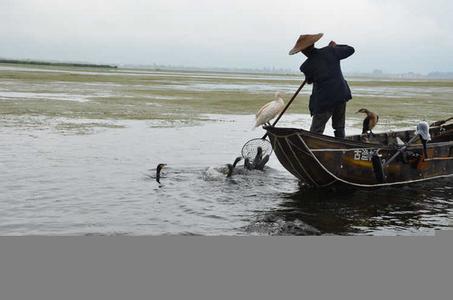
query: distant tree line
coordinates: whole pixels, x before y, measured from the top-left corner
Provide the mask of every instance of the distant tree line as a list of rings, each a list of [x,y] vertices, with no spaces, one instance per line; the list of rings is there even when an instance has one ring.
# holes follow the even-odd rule
[[[38,65],[59,66],[81,67],[103,68],[117,68],[117,66],[115,65],[99,64],[77,63],[73,63],[53,62],[40,61],[30,60],[24,60],[4,59],[0,59],[0,63],[15,64],[21,64]]]

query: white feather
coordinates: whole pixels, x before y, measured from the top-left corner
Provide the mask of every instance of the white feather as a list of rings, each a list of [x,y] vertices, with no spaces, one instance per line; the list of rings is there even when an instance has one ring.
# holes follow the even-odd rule
[[[284,108],[284,102],[279,92],[278,91],[275,95],[275,100],[267,103],[259,109],[259,110],[256,114],[256,123],[254,127],[255,128],[268,122],[280,114],[280,113]]]

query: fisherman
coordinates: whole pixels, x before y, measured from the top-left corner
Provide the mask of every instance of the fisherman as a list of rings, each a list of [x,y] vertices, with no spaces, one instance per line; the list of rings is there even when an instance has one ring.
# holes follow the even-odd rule
[[[315,48],[314,44],[324,35],[321,33],[312,35],[310,34],[301,35],[296,42],[295,46],[290,50],[289,55],[291,55],[302,52],[307,58],[300,68],[300,71],[304,73],[308,85],[313,83],[312,95],[310,96],[309,109],[312,116],[312,121],[310,131],[316,133],[323,134],[327,121],[332,117],[332,126],[334,130],[335,137],[341,138],[345,138],[345,122],[346,102],[352,98],[350,89],[346,81],[343,76],[340,65],[340,60],[344,59],[350,56],[354,53],[354,48],[346,45],[339,45],[332,40],[327,47],[321,48]]]

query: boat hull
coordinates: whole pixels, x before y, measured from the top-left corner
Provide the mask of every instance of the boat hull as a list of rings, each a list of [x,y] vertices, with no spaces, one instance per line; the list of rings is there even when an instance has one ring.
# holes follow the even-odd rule
[[[334,185],[346,185],[358,188],[372,188],[407,184],[453,176],[453,141],[444,141],[436,143],[428,143],[427,149],[428,159],[422,157],[423,149],[421,144],[408,145],[407,150],[384,168],[385,181],[379,180],[372,162],[372,154],[377,150],[384,162],[398,152],[399,147],[395,144],[369,143],[358,141],[356,136],[345,139],[339,139],[306,131],[302,129],[288,128],[280,128],[266,127],[275,153],[279,161],[287,170],[301,181],[317,188],[322,188]],[[393,133],[393,136],[399,135],[408,139],[415,132],[404,131],[397,133]],[[378,136],[376,140],[385,138],[390,139],[384,136]]]

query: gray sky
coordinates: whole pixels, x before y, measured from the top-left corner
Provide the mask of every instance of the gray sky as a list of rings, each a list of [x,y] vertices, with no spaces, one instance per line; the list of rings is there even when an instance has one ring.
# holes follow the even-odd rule
[[[344,0],[340,1],[318,0],[307,1],[303,0],[216,0],[128,0],[0,0],[0,57],[81,61],[99,63],[138,64],[157,64],[211,67],[257,68],[270,67],[297,69],[303,57],[299,54],[294,56],[287,55],[299,34],[323,32],[325,35],[318,45],[323,46],[332,40],[354,46],[357,52],[343,64],[345,71],[371,71],[379,68],[387,72],[409,72],[453,71],[453,33],[453,1],[441,0]]]

